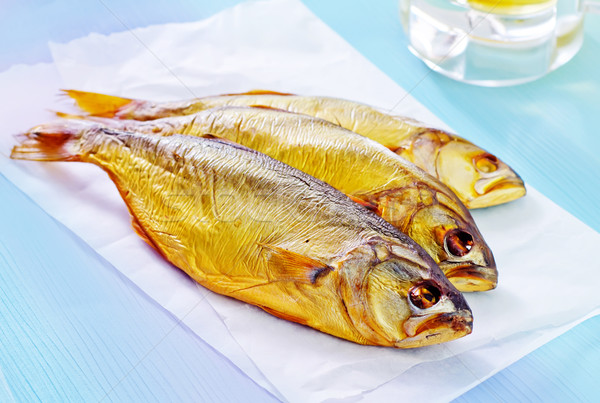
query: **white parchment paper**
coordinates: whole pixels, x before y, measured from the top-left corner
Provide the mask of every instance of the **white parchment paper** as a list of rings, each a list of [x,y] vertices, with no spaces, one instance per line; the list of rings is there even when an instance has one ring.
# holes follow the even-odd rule
[[[475,212],[474,217],[495,255],[500,273],[499,287],[492,292],[466,295],[475,317],[474,333],[451,343],[415,350],[404,350],[359,346],[271,316],[254,307],[205,291],[164,261],[140,240],[130,228],[128,213],[113,184],[96,166],[71,163],[37,163],[7,160],[13,137],[0,135],[0,171],[50,213],[85,240],[131,280],[264,387],[285,400],[300,402],[366,398],[378,402],[421,397],[426,389],[428,400],[449,400],[600,310],[600,298],[596,291],[600,278],[598,263],[591,258],[600,243],[600,236],[530,187],[527,197],[506,205]],[[51,44],[55,65],[18,66],[0,76],[0,88],[15,101],[0,113],[6,133],[15,133],[53,118],[47,109],[72,109],[68,101],[56,96],[59,88],[72,88],[163,101],[261,88],[306,94],[338,96],[389,109],[398,103],[395,110],[444,129],[445,125],[311,13],[299,0],[248,2],[196,23],[159,25],[105,36],[93,34],[66,44]]]

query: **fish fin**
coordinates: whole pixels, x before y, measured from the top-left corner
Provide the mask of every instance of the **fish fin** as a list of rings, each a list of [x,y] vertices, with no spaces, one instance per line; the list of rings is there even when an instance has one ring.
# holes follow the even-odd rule
[[[13,147],[11,154],[11,158],[15,159],[45,161],[79,161],[79,143],[85,131],[80,124],[73,124],[69,121],[63,120],[53,122],[36,126],[27,132],[16,136],[21,143]],[[87,123],[84,128],[89,130]]]
[[[76,102],[79,108],[80,108],[91,115],[111,118],[115,116],[122,107],[129,104],[135,100],[92,92],[90,92],[68,89],[62,91]]]
[[[250,105],[250,107],[255,108],[269,110],[277,111],[281,112],[292,113],[291,111],[283,109],[265,105],[252,104],[254,105]]]
[[[408,150],[409,150],[409,147],[407,145],[403,144],[398,146],[399,145],[390,145],[382,144],[391,151],[399,155],[404,155],[402,154]]]
[[[63,119],[67,119],[71,121],[70,125],[75,125],[77,124],[83,127],[85,126],[89,128],[102,126],[108,128],[123,130],[129,130],[128,123],[123,123],[124,120],[118,119],[112,119],[103,117],[87,115],[72,114],[59,111],[53,111],[57,116]],[[75,121],[79,121],[82,123],[75,123]]]
[[[320,277],[332,271],[331,267],[323,263],[313,259],[282,248],[272,245],[262,244],[258,244],[267,250],[267,259],[270,266],[274,269],[271,274],[276,281],[293,281],[308,284],[315,284]]]
[[[256,89],[255,90],[251,90],[246,92],[238,93],[226,94],[222,94],[226,96],[235,95],[274,95],[287,96],[296,95],[291,93],[286,93],[268,90]]]
[[[131,217],[132,218],[131,223],[132,227],[136,233],[140,238],[154,249],[160,253],[162,254],[162,253],[154,241],[150,238],[148,234],[142,226],[137,217],[132,214]]]
[[[224,143],[232,143],[237,144],[230,140],[222,138],[210,133],[202,133],[204,134],[199,134],[194,137],[198,137],[208,139],[212,139],[220,141]]]
[[[131,224],[134,231],[139,237],[169,262],[173,263],[165,253],[161,249],[156,242],[152,240],[148,233],[144,228],[139,220],[133,211],[134,211],[130,203],[130,191],[124,188],[118,177],[112,172],[107,170],[106,172],[111,180],[115,185],[129,212],[131,217]],[[103,132],[109,134],[110,132],[103,130]]]
[[[301,318],[285,313],[263,306],[259,306],[260,308],[273,315],[279,318],[289,321],[298,323],[304,325],[308,325],[308,321],[305,319]]]
[[[379,214],[380,213],[378,205],[372,202],[361,199],[354,196],[348,195],[349,198],[356,203],[360,204],[361,205],[367,209],[377,214]]]
[[[219,137],[215,135],[208,133],[203,133],[205,134],[194,135],[194,137],[198,137],[215,141],[216,142],[226,144],[245,151],[257,154],[262,154],[254,149],[250,148],[226,138]]]
[[[216,142],[235,146],[238,148],[248,149],[248,148],[240,144],[226,138],[221,137],[214,135],[210,133],[203,133],[205,134],[201,134],[194,136],[197,137],[213,140]]]
[[[83,120],[89,117],[85,115],[72,114],[59,111],[52,111],[57,117],[65,119],[82,120]]]

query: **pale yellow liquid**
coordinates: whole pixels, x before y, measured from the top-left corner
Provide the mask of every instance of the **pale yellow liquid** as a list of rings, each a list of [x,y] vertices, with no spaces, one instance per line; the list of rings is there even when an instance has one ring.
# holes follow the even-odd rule
[[[532,14],[551,8],[556,2],[556,0],[466,0],[469,6],[474,9],[488,13],[508,15]]]

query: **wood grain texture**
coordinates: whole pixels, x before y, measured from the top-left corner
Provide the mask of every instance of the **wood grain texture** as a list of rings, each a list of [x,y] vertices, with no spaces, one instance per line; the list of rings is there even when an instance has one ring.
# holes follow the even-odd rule
[[[0,175],[0,312],[0,401],[215,401],[277,401],[273,397],[243,374],[239,369],[201,340],[169,313],[159,306],[67,229],[50,217]]]
[[[600,121],[600,75],[597,68],[600,52],[600,15],[588,15],[586,20],[584,46],[571,62],[540,80],[525,85],[503,88],[483,88],[456,82],[431,71],[408,51],[406,38],[398,21],[398,2],[394,0],[349,3],[339,0],[327,1],[303,0],[310,9],[360,52],[462,136],[491,151],[510,165],[530,184],[595,230],[600,232],[600,212],[597,201],[600,196],[600,153],[600,137],[596,134]],[[518,401],[597,401],[600,347],[597,336],[600,332],[600,317],[585,322],[508,367],[462,396],[459,402]],[[598,262],[590,260],[590,270],[598,270]]]
[[[588,320],[533,352],[455,400],[456,403],[499,401],[524,402],[528,401],[555,402],[594,402],[598,401],[598,378],[600,374],[600,323],[600,315]]]
[[[73,400],[100,400],[175,320],[142,295],[60,225],[54,222],[0,175],[0,359],[0,401]],[[600,137],[596,134],[599,123],[600,79],[597,68],[600,52],[600,16],[590,15],[586,22],[584,47],[571,62],[541,80],[516,87],[488,89],[460,84],[431,72],[409,52],[398,18],[398,1],[303,0],[310,9],[389,76],[463,136],[492,151],[516,169],[526,181],[599,232],[600,218],[597,199],[600,195],[599,156]],[[195,21],[241,1],[151,0],[142,7],[132,0],[83,3],[72,0],[52,0],[37,4],[8,0],[2,3],[0,15],[0,37],[12,39],[0,42],[0,72],[17,63],[32,63],[52,60],[46,45],[48,40],[64,42],[92,32],[106,33],[158,23]],[[108,401],[201,400],[202,396],[217,401],[258,401],[270,398],[190,332],[178,327],[110,393]],[[459,401],[546,401],[595,400],[598,388],[597,381],[600,370],[600,320],[594,317],[532,353],[464,395]]]

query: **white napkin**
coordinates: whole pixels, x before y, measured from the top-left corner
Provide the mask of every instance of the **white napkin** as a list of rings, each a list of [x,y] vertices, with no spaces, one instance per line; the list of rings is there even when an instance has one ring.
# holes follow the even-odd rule
[[[495,255],[501,277],[497,291],[466,295],[475,317],[474,333],[462,339],[434,347],[408,350],[359,346],[273,317],[252,306],[205,291],[162,260],[132,232],[125,207],[114,186],[98,168],[84,164],[15,162],[1,159],[0,170],[47,211],[77,233],[125,275],[263,386],[289,401],[323,401],[363,396],[380,402],[426,396],[428,400],[449,400],[591,315],[599,312],[600,300],[595,288],[600,281],[600,266],[593,258],[600,236],[532,188],[525,198],[503,206],[477,211],[473,215]],[[94,34],[68,43],[50,45],[61,80],[57,80],[52,66],[16,68],[0,76],[0,86],[18,99],[1,119],[15,132],[49,119],[43,108],[65,109],[65,103],[52,97],[58,86],[163,101],[263,88],[287,92],[338,96],[389,109],[403,100],[394,110],[445,129],[445,125],[326,26],[297,0],[247,2],[201,22],[154,26],[106,36]],[[13,139],[1,137],[0,152],[8,154]]]

